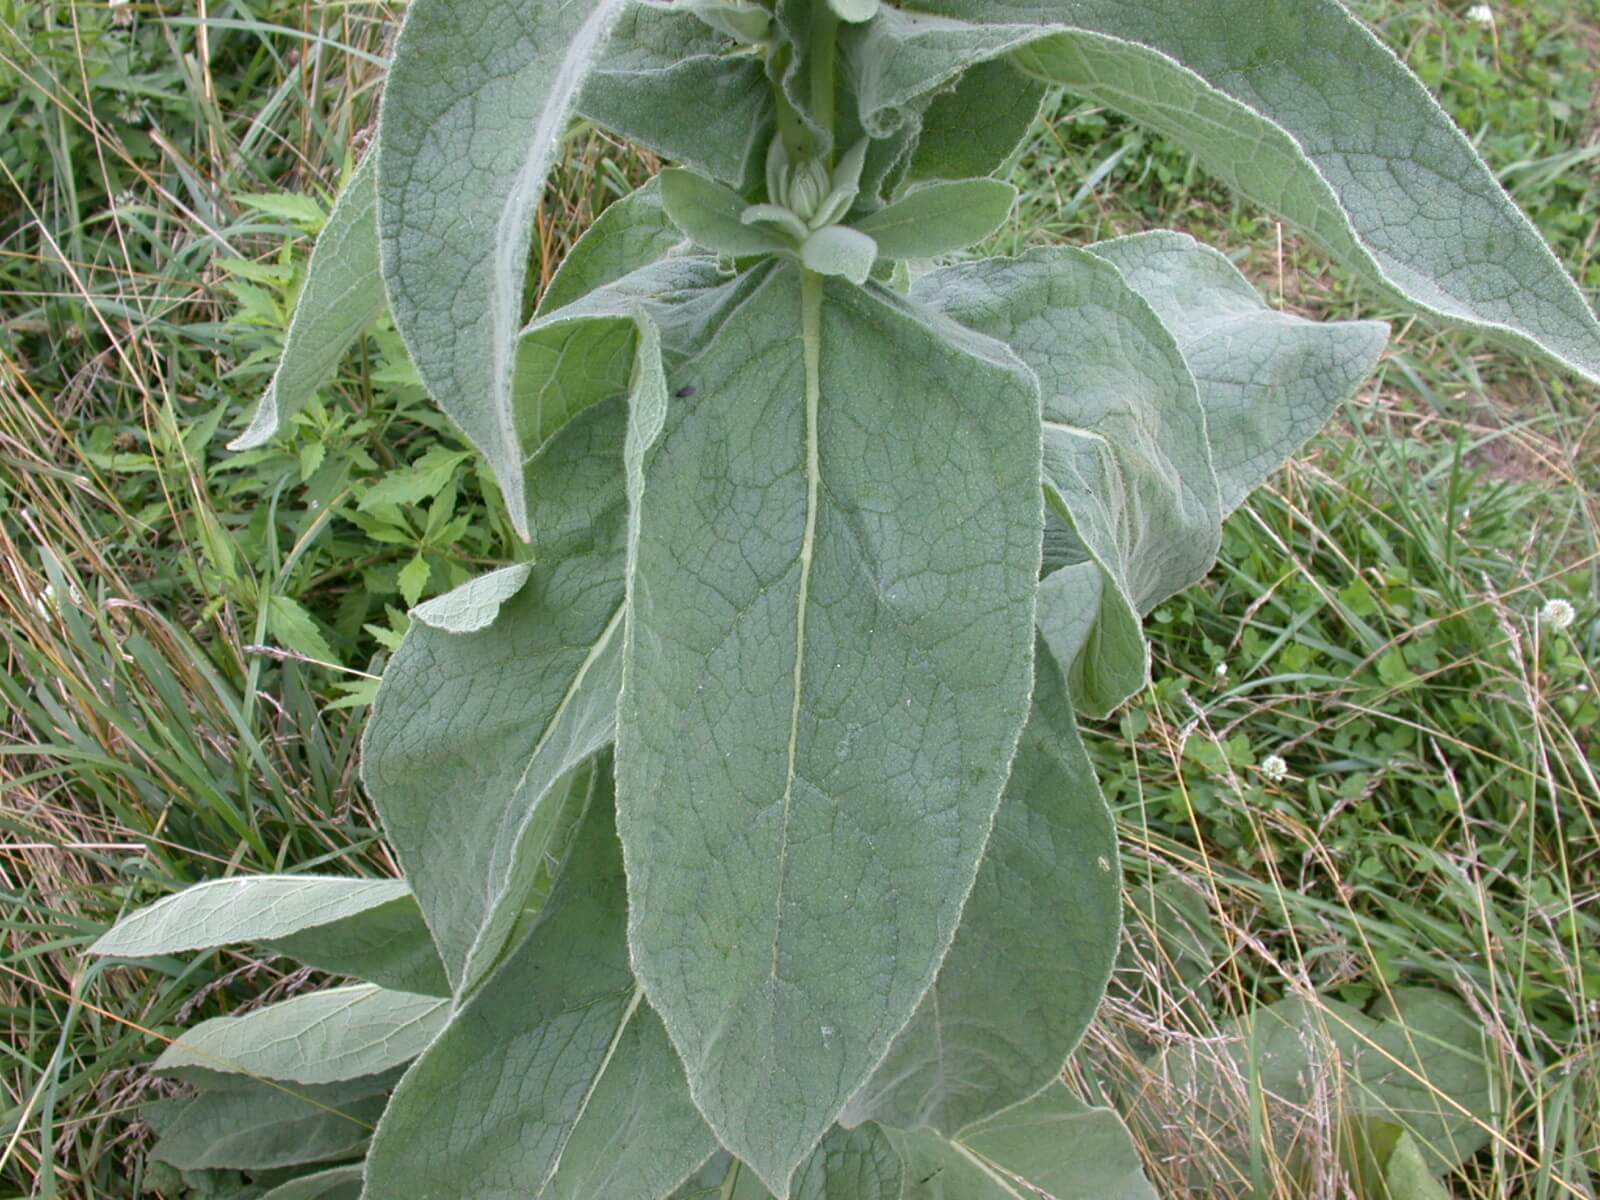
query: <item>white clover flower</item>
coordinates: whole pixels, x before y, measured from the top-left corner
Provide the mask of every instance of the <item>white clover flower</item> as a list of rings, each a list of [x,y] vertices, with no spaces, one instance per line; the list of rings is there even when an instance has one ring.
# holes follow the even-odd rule
[[[1225,683],[1229,675],[1229,666],[1224,662],[1218,662],[1214,668],[1214,677],[1217,684]]]
[[[1558,632],[1568,630],[1576,620],[1576,611],[1571,603],[1563,599],[1552,599],[1544,604],[1538,615],[1539,623]]]
[[[1467,10],[1465,16],[1468,21],[1487,27],[1493,26],[1496,20],[1494,12],[1490,5],[1481,3],[1474,5]]]
[[[1259,766],[1264,777],[1270,782],[1275,784],[1283,782],[1288,776],[1288,764],[1282,757],[1276,754],[1272,754],[1263,759]]]

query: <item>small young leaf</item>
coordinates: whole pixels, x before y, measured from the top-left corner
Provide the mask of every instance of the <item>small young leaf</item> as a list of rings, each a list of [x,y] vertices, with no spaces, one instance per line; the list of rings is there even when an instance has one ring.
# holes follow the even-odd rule
[[[424,557],[416,555],[399,572],[397,580],[401,594],[408,607],[414,607],[418,602],[430,576],[431,568]]]
[[[744,222],[742,217],[747,205],[739,195],[726,186],[685,169],[675,168],[664,171],[660,176],[662,198],[668,217],[697,244],[716,253],[737,257],[753,256],[781,251],[788,246],[788,241],[769,228]]]
[[[809,236],[802,247],[801,258],[807,268],[825,276],[840,276],[859,286],[865,283],[878,256],[878,246],[870,236],[842,226],[832,225],[818,230]]]
[[[662,201],[660,180],[658,176],[629,195],[611,204],[580,238],[562,262],[540,302],[539,314],[547,315],[603,287],[668,256],[682,241],[681,231],[669,220]]]
[[[209,881],[170,896],[128,915],[89,948],[91,954],[121,958],[151,957],[284,937],[303,930],[344,920],[409,895],[408,885],[400,881],[377,881],[307,876],[256,876]]]
[[[964,249],[993,234],[1005,222],[1015,203],[1017,192],[1010,184],[994,180],[970,180],[930,184],[919,188],[902,199],[855,222],[855,228],[877,240],[880,256],[897,260],[935,257]]]

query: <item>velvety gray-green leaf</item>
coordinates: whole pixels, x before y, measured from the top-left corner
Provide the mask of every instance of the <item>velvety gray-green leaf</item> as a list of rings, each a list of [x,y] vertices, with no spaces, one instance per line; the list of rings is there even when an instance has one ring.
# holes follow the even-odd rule
[[[727,186],[688,170],[673,168],[663,172],[659,178],[664,206],[668,216],[683,233],[699,245],[718,254],[740,257],[779,252],[790,244],[766,224],[746,224],[740,219],[747,205],[742,197]]]
[[[932,987],[878,1069],[846,1110],[845,1123],[874,1120],[906,1130],[928,1126],[950,1136],[975,1120],[1031,1097],[1056,1079],[1099,1005],[1117,949],[1122,903],[1114,826],[1078,732],[1063,677],[1039,650],[1032,707],[979,871],[952,945]]]
[[[1064,1200],[1077,1196],[1097,1200],[1156,1200],[1157,1194],[1144,1177],[1141,1157],[1121,1119],[1111,1109],[1090,1107],[1070,1092],[1063,1083],[1055,1082],[1033,1099],[964,1129],[956,1138],[965,1149],[1040,1192]]]
[[[1093,631],[1081,643],[1126,652],[1139,614],[1205,576],[1220,545],[1221,507],[1197,385],[1174,338],[1153,310],[1110,263],[1078,249],[1059,248],[1031,252],[1019,259],[968,263],[923,277],[913,288],[913,297],[1010,346],[1039,377],[1043,395],[1044,479],[1052,511],[1081,542],[1083,556],[1096,562],[1107,576],[1099,601],[1111,629],[1097,643]],[[1067,613],[1042,615],[1041,625],[1075,681],[1085,676],[1060,639],[1060,628],[1080,625],[1090,599],[1080,579],[1072,578],[1069,587],[1041,589],[1040,601],[1068,603]],[[1102,694],[1114,682],[1138,684],[1146,666],[1142,652],[1094,672],[1095,689],[1075,692],[1076,702],[1101,713],[1125,697]]]
[[[989,176],[1000,170],[1023,142],[1037,117],[1047,88],[1018,70],[1007,59],[996,59],[971,66],[950,91],[938,93],[921,118],[921,128],[910,167],[911,178],[957,180]]]
[[[348,181],[318,239],[301,293],[289,326],[280,363],[246,430],[228,444],[234,450],[256,448],[270,441],[332,375],[351,343],[382,314],[386,303],[379,261],[375,156],[369,155]]]
[[[579,97],[579,110],[595,123],[674,161],[742,190],[756,179],[774,119],[773,93],[759,56],[728,54],[730,42],[689,13],[645,2],[627,6],[606,42]]]
[[[368,985],[325,990],[288,999],[237,1017],[214,1018],[187,1030],[163,1052],[153,1067],[158,1071],[192,1067],[302,1084],[324,1084],[376,1075],[404,1065],[418,1056],[444,1026],[450,1012],[447,999],[391,991]]]
[[[619,824],[627,854],[635,967],[685,1062],[695,1099],[720,1138],[778,1194],[882,1056],[927,989],[955,931],[1027,711],[1040,529],[1036,385],[1003,348],[881,290],[803,278],[794,265],[772,263],[701,347],[669,372],[673,401],[660,439],[635,438],[630,454],[635,529],[618,748]]]
[[[796,1171],[789,1200],[901,1200],[905,1184],[905,1167],[888,1136],[880,1126],[870,1125],[850,1130],[834,1126],[816,1149]],[[728,1200],[772,1200],[772,1196],[754,1172],[741,1164]]]
[[[1382,322],[1315,322],[1269,309],[1252,286],[1224,255],[1177,232],[1139,234],[1092,246],[1090,251],[1115,265],[1128,283],[1146,299],[1175,338],[1198,384],[1224,513],[1231,512],[1305,443],[1371,374],[1389,334]]]
[[[284,936],[259,941],[262,947],[330,973],[352,976],[387,989],[429,996],[449,996],[449,981],[415,897],[408,894],[343,919]]]
[[[1194,1095],[1195,1137],[1244,1160],[1260,1148],[1259,1112],[1263,1103],[1276,1152],[1293,1161],[1299,1116],[1309,1104],[1336,1105],[1352,1119],[1387,1121],[1410,1134],[1431,1173],[1451,1169],[1484,1146],[1495,1123],[1492,1092],[1480,1025],[1455,997],[1419,989],[1396,991],[1397,1012],[1371,1016],[1334,1000],[1289,998],[1262,1008],[1218,1030],[1224,1041],[1199,1056],[1178,1048],[1166,1053],[1159,1064],[1175,1085]]]
[[[1145,686],[1149,679],[1150,649],[1144,636],[1141,616],[1096,561],[1090,559],[1059,566],[1041,579],[1037,620],[1040,634],[1066,678],[1076,706],[1090,713],[1109,713]]]
[[[938,21],[970,25],[966,45],[990,45],[1032,24],[1038,36],[1016,59],[1030,71],[1132,116],[1183,145],[1209,170],[1249,198],[1287,217],[1352,267],[1436,320],[1477,330],[1559,363],[1590,381],[1600,380],[1600,324],[1582,294],[1470,145],[1415,76],[1337,0],[928,0],[919,7]]]
[[[870,235],[842,226],[834,225],[817,230],[808,237],[801,249],[801,257],[806,268],[821,275],[843,278],[858,286],[865,283],[878,257],[878,245]]]
[[[254,876],[208,881],[157,901],[123,918],[88,949],[90,953],[110,957],[131,958],[215,948],[238,943],[261,942],[347,919],[407,896],[409,889],[405,882],[307,876]]]
[[[626,509],[621,476],[625,410],[619,399],[587,408],[569,422],[536,461],[530,484],[530,511],[541,516],[541,547],[548,554],[536,566],[506,569],[526,575],[520,589],[502,601],[492,621],[462,633],[415,620],[386,671],[365,737],[362,773],[457,990],[468,988],[494,963],[541,859],[555,848],[546,844],[568,775],[611,739],[620,671]]]
[[[363,1176],[363,1168],[359,1163],[316,1172],[279,1185],[264,1193],[260,1200],[359,1200]]]
[[[995,179],[932,183],[918,188],[900,200],[858,220],[853,227],[877,240],[879,255],[892,259],[932,258],[969,247],[993,234],[1007,220],[1017,198],[1016,188]]]
[[[627,898],[609,793],[596,797],[564,873],[535,926],[406,1076],[391,1101],[368,1159],[366,1195],[372,1200],[402,1195],[420,1200],[529,1200],[536,1197],[614,1195],[630,1200],[662,1200],[715,1150],[715,1142],[694,1110],[678,1063],[645,1005],[630,969],[626,933]],[[575,1191],[619,1161],[642,1169],[617,1192]]]
[[[595,54],[623,6],[622,0],[530,4],[515,0],[414,0],[407,13],[386,85],[378,143],[378,217],[384,276],[395,322],[431,395],[483,453],[500,484],[513,525],[527,538],[531,531],[522,474],[522,444],[512,410],[512,380],[533,215],[577,94]]]
[[[541,299],[540,312],[546,315],[669,255],[682,241],[681,232],[669,221],[663,204],[659,179],[653,178],[645,185],[607,207],[567,254]]]
[[[183,1170],[223,1169],[264,1170],[348,1159],[361,1155],[384,1108],[392,1075],[321,1086],[277,1086],[242,1078],[202,1091],[197,1096],[145,1105],[140,1111],[159,1137],[152,1156]]]

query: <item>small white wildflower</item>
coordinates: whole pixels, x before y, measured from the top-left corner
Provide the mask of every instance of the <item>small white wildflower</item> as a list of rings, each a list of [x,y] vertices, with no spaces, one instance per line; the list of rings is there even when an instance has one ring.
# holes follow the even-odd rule
[[[43,591],[34,598],[33,605],[40,616],[49,619],[54,616],[58,608],[58,602],[53,585],[47,584]]]
[[[1576,613],[1572,604],[1564,599],[1554,599],[1546,602],[1539,612],[1538,619],[1541,624],[1558,632],[1570,629],[1576,618]]]
[[[1214,668],[1214,675],[1215,681],[1219,684],[1226,682],[1229,674],[1229,670],[1228,665],[1224,662],[1218,662]]]
[[[1283,782],[1288,776],[1288,764],[1280,755],[1272,754],[1263,759],[1260,765],[1260,769],[1264,777],[1270,782],[1275,784]]]
[[[1494,12],[1490,5],[1481,3],[1474,5],[1467,10],[1465,16],[1468,21],[1484,26],[1493,26],[1496,20]]]

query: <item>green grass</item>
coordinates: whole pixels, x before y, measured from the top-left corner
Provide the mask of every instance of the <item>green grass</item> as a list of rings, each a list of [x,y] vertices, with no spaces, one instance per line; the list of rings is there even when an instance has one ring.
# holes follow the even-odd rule
[[[91,977],[79,951],[123,909],[211,875],[288,869],[394,874],[354,774],[361,709],[411,603],[516,552],[491,485],[425,401],[391,330],[376,328],[286,440],[251,456],[222,450],[266,381],[326,202],[367,137],[395,10],[382,3],[216,0],[202,29],[187,5],[0,0],[0,693],[0,1018],[0,1196],[134,1197],[146,1180],[136,1105],[159,1089],[138,1068],[186,1023],[321,982],[285,963],[233,952]],[[1306,454],[1231,520],[1217,571],[1154,614],[1155,683],[1093,739],[1124,838],[1130,937],[1110,998],[1071,1074],[1127,1112],[1158,1180],[1207,1174],[1220,1194],[1338,1195],[1334,1121],[1308,1119],[1297,1166],[1196,1141],[1181,1096],[1147,1057],[1156,1048],[1205,1044],[1226,1020],[1285,995],[1323,994],[1366,1005],[1398,985],[1437,986],[1467,999],[1489,1033],[1499,1105],[1493,1143],[1451,1182],[1458,1196],[1591,1195],[1600,1177],[1600,790],[1595,771],[1600,637],[1595,395],[1467,338],[1434,334],[1386,308],[1302,240],[1233,200],[1171,146],[1065,96],[1051,101],[1016,169],[1027,240],[1085,241],[1160,225],[1180,225],[1233,255],[1272,303],[1313,316],[1394,319],[1398,336],[1373,382]],[[1591,294],[1600,293],[1600,14],[1563,0],[1501,3],[1493,30],[1434,0],[1362,0],[1356,5],[1436,90]],[[657,165],[601,138],[579,135],[541,218],[537,284],[596,213]],[[1565,633],[1539,625],[1540,606],[1561,597],[1578,609]],[[1261,769],[1270,754],[1288,764],[1281,782]]]

